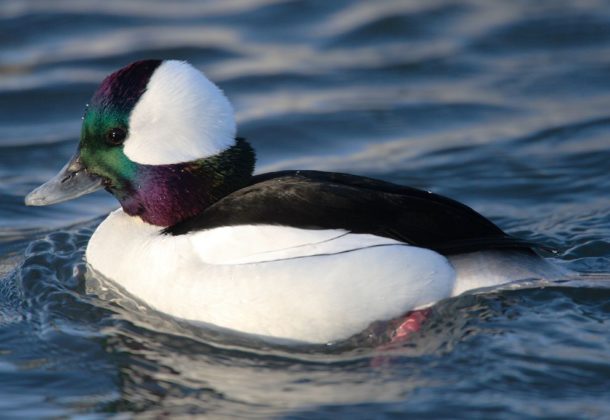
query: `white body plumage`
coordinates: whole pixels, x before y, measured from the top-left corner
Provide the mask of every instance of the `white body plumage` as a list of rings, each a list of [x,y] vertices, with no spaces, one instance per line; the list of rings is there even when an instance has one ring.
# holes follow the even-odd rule
[[[393,240],[369,235],[348,234],[337,230],[316,231],[272,226],[237,226],[213,229],[175,237],[161,234],[159,228],[116,210],[100,225],[90,240],[86,255],[88,263],[97,271],[156,309],[186,320],[203,322],[268,338],[315,343],[323,343],[347,338],[363,330],[373,321],[397,317],[413,309],[427,306],[452,294],[455,280],[455,271],[446,258],[430,250],[408,246]]]
[[[510,281],[558,274],[557,269],[542,259],[505,251],[487,251],[460,255],[447,258],[431,250],[406,245],[394,240],[367,234],[353,234],[338,230],[309,230],[278,226],[230,226],[175,236],[161,234],[161,229],[125,214],[120,208],[109,215],[96,230],[89,243],[85,258],[94,269],[155,309],[182,319],[210,324],[275,340],[314,343],[324,343],[345,339],[364,330],[373,321],[391,319],[468,290],[498,285]]]

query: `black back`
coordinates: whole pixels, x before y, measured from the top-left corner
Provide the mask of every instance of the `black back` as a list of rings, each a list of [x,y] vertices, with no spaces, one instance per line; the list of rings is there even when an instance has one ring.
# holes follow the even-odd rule
[[[195,218],[181,222],[163,231],[174,236],[194,231],[230,225],[261,224],[281,225],[309,229],[342,229],[355,233],[368,233],[401,241],[412,245],[432,249],[446,255],[493,248],[531,249],[534,244],[511,237],[491,222],[467,206],[451,199],[431,193],[374,179],[346,174],[311,171],[283,171],[254,176],[250,185],[232,193],[216,202]]]

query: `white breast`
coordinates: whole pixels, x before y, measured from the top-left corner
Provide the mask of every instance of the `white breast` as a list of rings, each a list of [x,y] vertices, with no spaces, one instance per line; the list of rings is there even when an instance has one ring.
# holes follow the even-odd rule
[[[109,215],[92,236],[87,251],[87,260],[92,267],[156,309],[174,316],[271,338],[314,343],[323,343],[347,338],[365,329],[371,322],[397,317],[413,309],[426,306],[451,295],[455,281],[455,271],[446,258],[432,251],[405,245],[393,240],[372,235],[351,234],[340,230],[309,230],[272,226],[241,226],[225,227],[175,237],[160,234],[160,229],[117,210]]]

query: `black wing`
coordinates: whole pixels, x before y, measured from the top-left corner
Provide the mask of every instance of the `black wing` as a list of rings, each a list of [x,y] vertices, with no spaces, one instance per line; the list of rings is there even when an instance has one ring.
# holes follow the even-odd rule
[[[467,206],[451,199],[428,192],[369,178],[345,174],[311,171],[284,171],[253,176],[251,184],[221,199],[195,218],[177,224],[166,229],[165,233],[179,235],[194,231],[230,225],[259,224],[281,225],[309,229],[342,229],[356,233],[368,233],[397,240],[420,247],[433,249],[446,255],[493,248],[509,248],[528,249],[536,246],[508,235],[490,221]]]

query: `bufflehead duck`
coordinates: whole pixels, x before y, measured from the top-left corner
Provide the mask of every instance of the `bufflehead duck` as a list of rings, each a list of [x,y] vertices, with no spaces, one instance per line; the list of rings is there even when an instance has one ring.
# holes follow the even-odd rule
[[[27,205],[46,205],[65,201],[104,188],[115,196],[122,205],[102,222],[91,237],[85,254],[89,266],[159,311],[194,322],[206,323],[275,340],[322,343],[345,339],[366,329],[373,321],[393,319],[465,291],[532,277],[547,277],[555,269],[532,251],[532,244],[507,235],[493,223],[465,205],[439,195],[370,178],[338,173],[298,170],[253,175],[256,154],[246,140],[237,137],[232,107],[220,89],[187,62],[168,60],[146,60],[133,63],[106,77],[94,94],[84,116],[80,142],[76,154],[55,177],[26,196]]]

